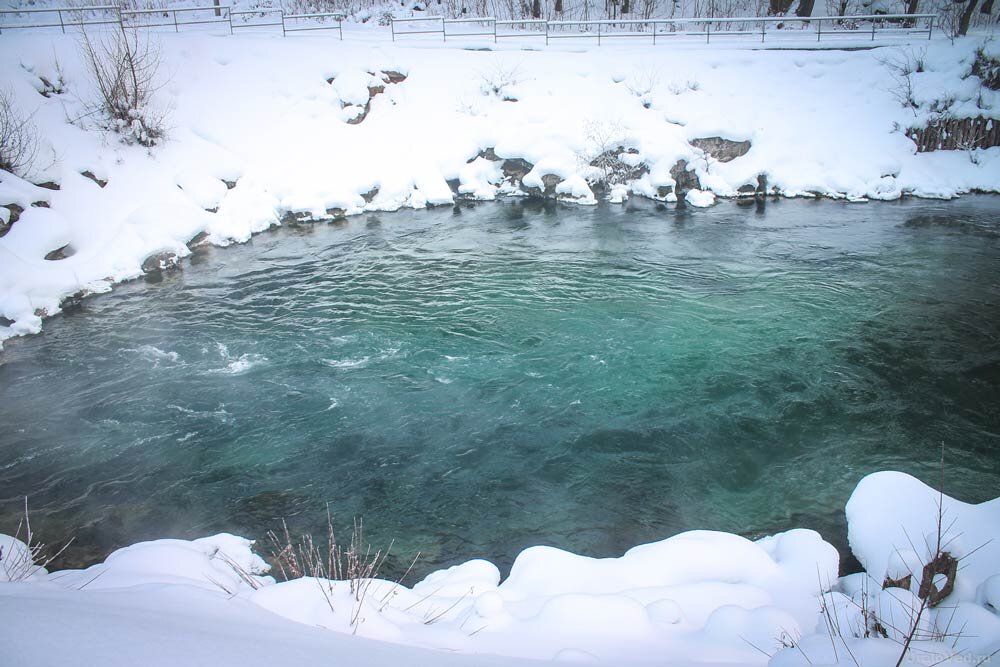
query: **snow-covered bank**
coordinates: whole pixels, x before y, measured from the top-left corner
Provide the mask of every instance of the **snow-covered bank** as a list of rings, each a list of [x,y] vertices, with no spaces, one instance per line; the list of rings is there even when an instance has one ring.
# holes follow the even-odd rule
[[[57,313],[65,296],[108,290],[114,282],[141,276],[144,261],[154,255],[186,256],[189,240],[204,233],[212,243],[240,242],[290,216],[320,219],[361,212],[452,203],[458,196],[485,199],[525,190],[587,205],[601,196],[619,200],[632,194],[702,205],[741,193],[892,199],[905,195],[951,197],[973,189],[996,191],[1000,185],[1000,149],[917,153],[904,128],[922,122],[935,99],[954,98],[951,114],[972,116],[997,107],[996,94],[968,76],[976,42],[931,42],[911,80],[916,109],[900,105],[898,72],[884,62],[908,55],[895,48],[866,51],[760,51],[729,48],[654,50],[645,46],[555,47],[541,51],[471,51],[458,48],[341,42],[327,37],[288,39],[266,35],[158,34],[164,79],[157,103],[168,112],[169,140],[151,150],[127,145],[96,127],[88,106],[94,94],[73,35],[24,32],[0,39],[3,84],[44,135],[44,146],[30,181],[60,185],[53,191],[0,171],[0,215],[20,217],[0,240],[0,339],[39,331],[43,316]],[[729,139],[746,152],[730,160],[697,139]],[[595,193],[594,182],[604,179],[609,187]]]
[[[82,571],[36,572],[21,582],[0,584],[0,621],[4,653],[16,665],[97,664],[211,664],[216,665],[297,664],[320,658],[353,665],[426,664],[519,664],[526,659],[551,659],[609,664],[681,664],[894,665],[907,635],[914,634],[904,664],[988,664],[1000,641],[1000,499],[973,506],[943,497],[944,550],[960,560],[952,592],[936,607],[923,609],[918,594],[923,567],[937,554],[938,492],[906,474],[886,472],[864,478],[848,503],[851,548],[869,570],[837,580],[838,553],[813,530],[793,530],[754,542],[726,533],[695,531],[631,549],[620,558],[593,559],[542,546],[524,550],[503,583],[494,564],[478,559],[431,574],[411,588],[377,579],[358,596],[347,582],[304,578],[276,584],[247,540],[225,534],[193,541],[163,540],[138,544],[113,553],[105,562]],[[912,572],[910,588],[882,587],[886,575],[895,579]],[[0,536],[5,559],[19,546]],[[45,628],[56,626],[61,632],[52,637]],[[411,647],[445,649],[434,654]]]

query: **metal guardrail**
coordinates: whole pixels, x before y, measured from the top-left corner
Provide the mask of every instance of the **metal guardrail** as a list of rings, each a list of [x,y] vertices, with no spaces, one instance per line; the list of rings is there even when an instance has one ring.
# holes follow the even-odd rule
[[[114,5],[99,5],[95,6],[44,8],[34,8],[15,10],[0,10],[0,17],[11,14],[28,14],[35,15],[57,13],[58,23],[36,23],[4,25],[0,23],[0,32],[4,29],[18,29],[56,27],[60,27],[65,34],[66,26],[104,25],[116,23],[118,7]],[[116,16],[112,19],[86,20],[85,14],[95,12],[112,12]],[[74,13],[78,18],[74,19]]]
[[[396,36],[423,34],[441,34],[444,42],[446,41],[445,26],[445,18],[442,16],[433,16],[429,17],[391,18],[390,25],[392,37],[392,41],[395,42]],[[417,23],[422,23],[435,24],[425,29],[419,26],[417,30],[397,30],[396,26],[397,22],[406,25]]]
[[[285,25],[283,29],[284,33],[291,32],[337,29],[341,42],[343,39],[343,32],[342,25],[345,17],[343,14],[330,12],[321,12],[319,13],[289,14],[283,15]],[[310,20],[311,19],[333,19],[337,25],[334,26],[321,24],[317,25],[305,25],[293,23],[291,27],[288,26],[288,21]]]
[[[658,38],[682,36],[704,37],[709,44],[713,35],[760,35],[761,43],[766,40],[768,25],[782,23],[815,24],[816,41],[821,41],[823,36],[867,34],[867,26],[863,32],[857,25],[869,21],[872,42],[879,31],[932,36],[937,14],[877,14],[844,16],[711,18],[703,17],[663,19],[581,20],[510,19],[501,21],[493,17],[471,17],[447,19],[442,16],[394,18],[390,21],[392,41],[399,35],[440,34],[444,42],[450,37],[493,37],[495,43],[503,37],[544,37],[546,45],[553,39],[596,39],[598,44],[609,38],[651,38],[655,46]],[[16,9],[0,10],[0,20],[9,15],[56,15],[58,22],[0,23],[0,31],[17,29],[59,27],[65,34],[66,28],[129,22],[138,27],[175,27],[208,24],[228,24],[231,34],[237,29],[281,26],[283,36],[290,32],[336,29],[342,41],[344,14],[332,12],[289,14],[278,8],[233,11],[229,5],[151,9],[124,9],[117,5],[93,6]],[[173,19],[166,22],[142,22],[145,16]],[[197,12],[212,12],[211,17],[197,16]],[[837,28],[837,24],[855,26],[848,29]],[[824,23],[833,24],[832,29],[823,30]],[[723,29],[727,26],[740,26],[740,30]],[[885,22],[895,22],[894,27],[887,27]],[[919,27],[919,21],[926,21],[926,27]],[[460,26],[481,26],[480,30]],[[760,26],[750,31],[744,26]],[[519,25],[522,30],[508,30]]]
[[[815,24],[816,41],[821,41],[823,36],[846,34],[855,36],[868,33],[868,29],[823,29],[824,22],[842,25],[870,22],[871,41],[875,41],[878,31],[911,34],[926,34],[931,39],[937,14],[888,14],[882,15],[822,16],[810,17],[754,17],[714,18],[702,17],[667,19],[581,20],[552,21],[540,19],[499,20],[493,17],[472,17],[456,19],[447,19],[441,16],[415,17],[394,19],[390,22],[393,42],[399,36],[426,34],[440,34],[444,42],[450,37],[493,37],[494,41],[507,37],[544,37],[548,45],[552,39],[596,39],[599,46],[607,38],[652,38],[652,43],[657,44],[657,38],[683,36],[704,37],[709,44],[713,36],[760,35],[761,42],[766,41],[768,25],[782,23]],[[449,26],[462,26],[471,24],[483,26],[484,30],[459,32],[449,30]],[[525,30],[502,32],[500,27],[522,26]],[[886,21],[898,23],[896,27],[886,27]],[[422,24],[415,29],[405,29],[413,24]],[[920,21],[926,21],[926,27],[917,26]],[[729,26],[738,26],[742,29],[725,29]],[[402,29],[396,27],[397,23],[403,25]],[[688,25],[697,29],[689,31]],[[748,30],[744,26],[756,26]]]
[[[120,15],[123,22],[132,21],[131,25],[139,27],[168,27],[172,25],[178,33],[180,26],[219,23],[231,23],[230,6],[201,6],[197,7],[176,8],[120,10]],[[141,16],[168,15],[173,21],[162,23],[142,23]],[[203,18],[196,16],[187,16],[198,12],[212,12],[214,16],[207,18]]]
[[[56,14],[59,22],[0,23],[0,35],[4,30],[34,28],[48,28],[59,27],[64,34],[67,27],[116,24],[120,22],[137,27],[174,27],[177,33],[181,26],[212,24],[228,24],[231,35],[237,29],[281,26],[282,33],[312,30],[338,30],[339,36],[343,40],[342,24],[345,17],[342,13],[325,12],[294,14],[285,14],[283,9],[274,8],[234,11],[229,5],[147,9],[125,9],[117,5],[98,5],[82,7],[61,7],[0,10],[0,22],[7,15]],[[144,21],[142,17],[161,17],[168,21]],[[253,16],[265,19],[278,14],[278,19],[254,21]],[[209,11],[211,16],[197,15]],[[97,13],[96,17],[86,15]],[[243,17],[234,21],[234,17]]]

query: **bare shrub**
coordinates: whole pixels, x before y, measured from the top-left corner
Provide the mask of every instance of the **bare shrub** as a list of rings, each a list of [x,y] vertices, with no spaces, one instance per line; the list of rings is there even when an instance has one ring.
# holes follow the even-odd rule
[[[5,580],[13,582],[24,581],[43,570],[64,552],[72,542],[72,539],[55,552],[49,553],[46,545],[37,540],[31,527],[27,496],[24,500],[24,514],[17,527],[13,536],[15,540],[21,541],[27,548],[9,548],[7,553],[0,545],[0,581]]]
[[[943,604],[954,589],[962,562],[985,545],[980,545],[961,555],[954,555],[951,550],[960,535],[955,532],[956,519],[948,517],[944,504],[944,453],[942,448],[941,468],[934,520],[934,533],[915,540],[904,530],[910,548],[904,552],[897,547],[894,554],[899,557],[900,571],[887,572],[885,580],[881,584],[864,574],[861,591],[847,602],[859,615],[859,626],[846,627],[838,613],[831,582],[822,587],[821,613],[835,657],[842,649],[851,663],[860,667],[862,663],[852,650],[852,639],[875,638],[893,642],[900,648],[894,667],[901,667],[916,658],[925,657],[918,646],[921,642],[943,642],[951,645],[955,653],[943,659],[934,658],[932,664],[940,664],[952,658],[981,658],[975,665],[986,664],[1000,652],[1000,648],[985,656],[964,655],[956,646],[965,628],[951,628],[954,612],[948,616],[939,612],[950,608]],[[891,601],[888,608],[882,608],[879,595],[871,595],[871,589],[881,590]],[[931,614],[936,608],[939,614]]]
[[[583,169],[590,171],[587,181],[599,191],[627,183],[641,177],[647,170],[646,165],[642,162],[636,149],[627,146],[631,143],[623,126],[613,121],[590,121],[585,126],[586,142],[585,147],[577,152],[577,159]]]
[[[159,51],[154,44],[141,35],[137,27],[126,27],[120,20],[114,28],[98,37],[93,37],[81,30],[81,48],[85,62],[97,91],[97,98],[94,111],[103,116],[109,129],[119,134],[126,143],[137,143],[148,148],[156,144],[165,136],[164,115],[153,108],[152,99],[157,87],[157,77],[160,65]]]
[[[28,117],[22,114],[14,104],[12,94],[8,91],[0,91],[0,169],[25,177],[31,171],[39,150],[38,130]]]
[[[894,83],[890,89],[890,93],[903,107],[911,110],[915,116],[920,105],[915,99],[912,74],[925,71],[926,48],[916,50],[900,49],[891,55],[879,58],[879,62],[889,70]]]
[[[317,542],[311,534],[304,534],[297,540],[293,539],[286,522],[282,520],[282,532],[269,531],[267,536],[270,544],[270,558],[278,575],[285,581],[305,577],[312,577],[316,580],[331,610],[334,611],[334,585],[336,581],[347,581],[353,602],[350,617],[351,627],[357,627],[362,607],[370,589],[391,551],[392,543],[384,550],[378,549],[373,551],[373,547],[365,541],[363,520],[355,518],[349,543],[345,546],[338,541],[328,507],[327,512],[327,534],[325,543]],[[416,562],[418,553],[404,575],[395,583],[399,584]],[[384,598],[391,595],[391,590]]]
[[[517,102],[515,86],[521,81],[522,77],[519,65],[506,65],[500,62],[495,62],[491,69],[480,72],[481,90],[484,95],[494,96],[504,101]]]

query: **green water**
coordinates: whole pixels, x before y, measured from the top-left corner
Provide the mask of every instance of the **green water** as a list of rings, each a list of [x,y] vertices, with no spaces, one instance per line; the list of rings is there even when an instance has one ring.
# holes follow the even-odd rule
[[[372,542],[395,541],[389,572],[420,551],[419,571],[480,556],[505,565],[526,545],[549,544],[600,557],[691,528],[713,528],[752,536],[796,526],[816,528],[843,546],[843,504],[864,473],[895,468],[935,481],[942,443],[946,446],[948,492],[971,502],[1000,494],[1000,198],[970,197],[955,202],[847,203],[778,200],[759,210],[725,203],[708,210],[659,210],[651,204],[587,207],[509,203],[360,216],[340,225],[311,225],[268,232],[244,246],[200,250],[180,271],[126,285],[46,324],[44,335],[10,342],[0,357],[0,528],[12,529],[20,495],[30,495],[36,531],[77,537],[68,562],[86,562],[122,545],[158,536],[195,537],[223,530],[258,537],[286,517],[293,531],[322,529],[326,503],[340,525],[363,515]]]

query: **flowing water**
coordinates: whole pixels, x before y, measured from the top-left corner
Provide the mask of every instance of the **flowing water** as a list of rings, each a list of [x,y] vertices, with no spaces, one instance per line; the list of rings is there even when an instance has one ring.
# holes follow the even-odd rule
[[[944,444],[946,491],[970,502],[1000,496],[1000,198],[982,196],[951,202],[848,203],[787,200],[754,209],[725,202],[709,210],[666,210],[648,203],[593,208],[517,202],[360,216],[345,223],[284,227],[238,247],[202,249],[177,272],[120,287],[46,323],[43,335],[9,342],[0,359],[0,529],[13,530],[21,496],[30,495],[35,528],[50,539],[75,534],[71,562],[90,561],[119,546],[158,536],[195,537],[223,530],[259,538],[286,517],[292,530],[323,531],[327,504],[338,526],[360,515],[374,544],[396,543],[387,570],[397,572],[419,551],[418,571],[481,556],[506,566],[523,547],[543,543],[602,557],[694,527],[717,529],[753,536],[797,526],[816,528],[844,547],[843,505],[861,476],[880,469],[904,470],[936,484]]]

